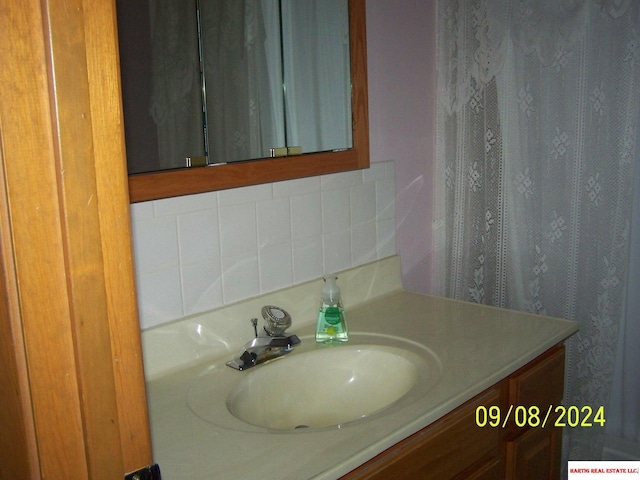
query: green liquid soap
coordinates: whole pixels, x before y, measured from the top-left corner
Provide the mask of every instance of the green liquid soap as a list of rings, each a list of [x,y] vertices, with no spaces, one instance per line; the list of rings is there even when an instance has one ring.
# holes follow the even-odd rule
[[[344,315],[344,309],[336,306],[326,306],[321,309],[318,316],[318,322],[316,334],[316,342],[321,343],[340,343],[348,341],[348,331]]]
[[[329,275],[325,277],[325,284],[322,290],[322,293],[316,331],[316,343],[332,344],[348,342],[348,330],[343,307],[339,288],[336,284],[337,277],[334,275]]]

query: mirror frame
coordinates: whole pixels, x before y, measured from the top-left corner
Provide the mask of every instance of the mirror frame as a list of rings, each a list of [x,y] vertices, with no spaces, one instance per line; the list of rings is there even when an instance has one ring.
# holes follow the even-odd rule
[[[246,186],[367,168],[370,162],[368,116],[368,103],[365,0],[348,0],[349,14],[350,50],[352,94],[353,148],[340,151],[312,153],[293,156],[244,161],[204,167],[197,167],[129,175],[129,194],[131,203]]]

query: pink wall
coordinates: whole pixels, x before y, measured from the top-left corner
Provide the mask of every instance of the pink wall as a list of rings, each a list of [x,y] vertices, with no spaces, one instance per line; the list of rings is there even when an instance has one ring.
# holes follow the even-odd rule
[[[396,160],[396,199],[397,249],[402,261],[403,284],[406,289],[423,292],[431,292],[433,242],[431,232],[433,213],[433,181],[435,158],[436,59],[436,0],[367,0],[367,30],[371,161]]]

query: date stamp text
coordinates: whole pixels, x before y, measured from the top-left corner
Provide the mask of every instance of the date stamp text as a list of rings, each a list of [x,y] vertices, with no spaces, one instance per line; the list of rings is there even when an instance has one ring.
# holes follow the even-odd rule
[[[500,406],[485,406],[481,405],[476,408],[475,414],[476,426],[481,427],[506,428],[511,420],[518,427],[545,428],[546,426],[561,427],[580,427],[587,428],[597,426],[603,427],[606,420],[603,406],[598,407],[595,411],[592,407],[587,405],[580,407],[576,406],[550,405],[545,409],[535,406],[522,406],[510,405],[505,412]]]

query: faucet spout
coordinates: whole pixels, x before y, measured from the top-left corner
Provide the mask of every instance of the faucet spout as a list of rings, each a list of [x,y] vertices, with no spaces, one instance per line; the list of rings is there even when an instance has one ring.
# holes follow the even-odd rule
[[[256,337],[245,345],[240,356],[230,361],[226,362],[226,365],[241,371],[281,356],[292,351],[293,347],[301,342],[297,335],[285,335],[285,331],[291,324],[291,316],[284,310],[278,307],[271,305],[267,305],[262,308],[263,317],[265,321],[264,332],[267,335],[258,336],[257,319],[251,319]]]
[[[301,342],[297,335],[293,334],[288,336],[266,337],[256,337],[244,346],[243,351],[239,357],[230,361],[226,362],[226,365],[241,371],[263,363],[274,358],[280,357],[293,350],[293,347]]]

